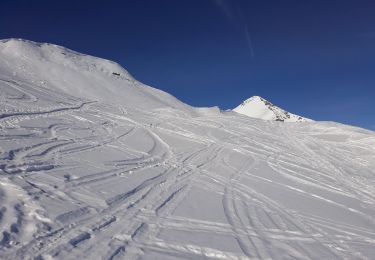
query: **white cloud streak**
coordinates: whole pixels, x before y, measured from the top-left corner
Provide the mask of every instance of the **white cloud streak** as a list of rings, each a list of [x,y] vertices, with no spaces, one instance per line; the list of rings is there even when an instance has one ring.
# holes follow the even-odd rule
[[[250,53],[251,57],[254,58],[255,56],[255,52],[254,50],[252,38],[244,15],[241,9],[237,3],[236,0],[213,0],[213,2],[216,6],[230,22],[240,30],[243,34],[247,43]]]

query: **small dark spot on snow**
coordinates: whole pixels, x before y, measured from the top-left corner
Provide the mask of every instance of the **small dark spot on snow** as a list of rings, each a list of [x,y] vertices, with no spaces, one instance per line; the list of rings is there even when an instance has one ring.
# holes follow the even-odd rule
[[[10,228],[10,231],[14,233],[19,233],[18,225],[15,223],[13,223]]]

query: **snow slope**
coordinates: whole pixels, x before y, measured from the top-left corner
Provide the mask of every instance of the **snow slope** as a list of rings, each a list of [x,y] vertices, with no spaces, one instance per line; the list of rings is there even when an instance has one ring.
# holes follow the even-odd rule
[[[0,42],[0,237],[0,259],[373,259],[375,252],[375,132],[330,122],[303,122],[296,124],[260,120],[214,109],[195,109],[184,104],[167,94],[137,82],[121,68],[110,62],[65,50],[72,58],[61,56],[62,47],[13,40]],[[115,67],[121,77],[111,74]]]
[[[261,97],[257,96],[253,96],[245,101],[237,107],[233,109],[233,111],[250,117],[257,118],[265,120],[270,120],[288,122],[306,122],[312,120],[293,114],[288,112],[274,105],[268,101]]]
[[[172,107],[187,111],[191,108],[184,104],[169,94],[154,88],[144,85],[136,80],[124,69],[114,62],[78,53],[60,46],[49,44],[42,44],[20,39],[9,39],[0,41],[0,49],[1,57],[0,70],[5,80],[10,80],[14,79],[46,89],[68,94],[75,97],[129,106],[146,110],[156,108]]]

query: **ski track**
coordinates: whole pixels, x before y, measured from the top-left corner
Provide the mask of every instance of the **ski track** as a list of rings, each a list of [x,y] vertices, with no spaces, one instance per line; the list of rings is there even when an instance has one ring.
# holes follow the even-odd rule
[[[0,258],[5,259],[152,259],[156,256],[178,258],[205,259],[371,259],[375,246],[375,198],[373,134],[358,133],[354,130],[340,130],[335,138],[325,135],[325,128],[316,123],[286,124],[249,119],[231,114],[194,117],[185,117],[174,111],[160,110],[141,111],[137,109],[78,99],[18,81],[0,79],[0,88],[3,102],[0,115],[0,229]],[[237,244],[224,249],[213,241],[218,235]],[[352,158],[351,149],[362,151],[362,160]],[[205,243],[194,243],[195,236],[207,236]],[[202,217],[203,212],[213,211],[212,217]],[[347,142],[337,142],[338,138],[350,138]],[[318,208],[328,209],[327,214]],[[57,99],[61,101],[59,106],[55,105]]]

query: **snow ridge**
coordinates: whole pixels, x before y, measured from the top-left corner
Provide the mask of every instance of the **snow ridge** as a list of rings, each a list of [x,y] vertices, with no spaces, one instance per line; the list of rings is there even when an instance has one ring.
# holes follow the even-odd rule
[[[121,105],[125,105],[147,110],[158,108],[172,107],[187,112],[191,112],[192,108],[181,102],[171,95],[158,89],[147,86],[134,79],[129,72],[116,63],[111,61],[79,53],[57,45],[45,43],[38,43],[21,39],[9,39],[0,41],[0,73],[9,79],[15,78],[19,81],[33,84],[49,90],[56,91],[61,93],[70,94],[83,99],[88,99]]]
[[[270,102],[259,96],[254,96],[241,103],[240,105],[232,110],[236,112],[250,117],[257,118],[265,120],[270,120],[286,122],[307,122],[312,120],[293,114],[282,109],[274,105]]]

